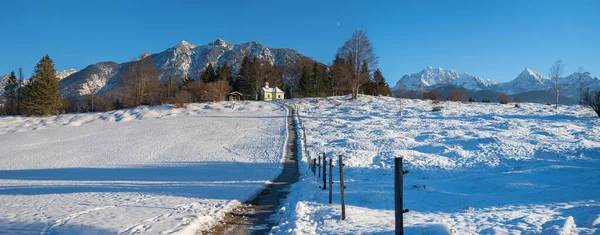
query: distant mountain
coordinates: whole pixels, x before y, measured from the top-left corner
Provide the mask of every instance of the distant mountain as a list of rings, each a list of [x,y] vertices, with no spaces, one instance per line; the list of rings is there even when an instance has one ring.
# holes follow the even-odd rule
[[[218,39],[213,42],[203,45],[194,45],[184,41],[162,52],[149,55],[152,59],[159,73],[161,81],[165,81],[170,75],[179,80],[187,76],[191,76],[198,80],[205,67],[210,63],[215,66],[227,63],[232,67],[232,70],[236,75],[239,70],[242,60],[245,55],[266,59],[272,64],[280,65],[284,64],[295,63],[299,58],[305,57],[293,49],[277,48],[271,48],[254,41],[246,43],[238,44],[229,43],[221,39]],[[78,72],[74,73],[60,81],[61,92],[63,96],[86,95],[97,89],[101,92],[111,91],[121,83],[121,76],[129,62],[122,63],[108,62],[101,62],[89,66]]]
[[[426,87],[441,85],[453,85],[472,90],[484,90],[495,84],[495,82],[491,80],[486,80],[468,73],[460,73],[450,69],[446,70],[441,68],[436,68],[429,66],[420,72],[408,75],[404,75],[397,83],[396,87],[402,87],[409,90],[418,90],[421,86]]]
[[[508,82],[498,84],[494,87],[492,89],[496,91],[512,95],[525,92],[536,91],[553,90],[553,82],[542,75],[528,68],[527,68],[519,74],[516,78]]]
[[[579,77],[578,73],[574,73],[566,77],[559,79],[560,89],[560,94],[567,95],[575,98],[579,97],[580,89],[582,86],[584,90],[588,89],[593,90],[600,90],[600,79],[591,77],[591,74],[586,72],[582,74],[581,78],[581,87],[580,85]]]
[[[441,91],[447,90],[450,87],[461,88],[479,96],[488,94],[487,99],[493,100],[496,98],[490,96],[496,96],[501,93],[518,96],[524,101],[539,102],[550,102],[555,95],[554,81],[528,68],[523,71],[514,79],[510,81],[502,83],[497,83],[492,80],[486,80],[468,73],[460,73],[453,70],[446,70],[439,68],[434,68],[430,66],[418,73],[403,76],[397,83],[395,89],[402,88],[408,90],[419,90],[421,84],[424,90],[435,88],[445,88]],[[576,72],[570,75],[559,79],[560,95],[565,99],[562,101],[570,103],[577,102],[580,88],[579,77]],[[600,79],[592,77],[590,73],[583,73],[581,85],[585,89],[600,89]],[[482,94],[475,91],[484,91]]]

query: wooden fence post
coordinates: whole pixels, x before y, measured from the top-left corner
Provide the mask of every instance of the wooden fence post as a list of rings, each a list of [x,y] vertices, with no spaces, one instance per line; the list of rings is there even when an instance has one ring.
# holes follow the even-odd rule
[[[333,158],[331,158],[329,162],[329,204],[332,204],[332,187],[333,183],[332,178]]]
[[[316,170],[315,172],[316,166],[316,160],[318,159],[315,158],[311,160],[313,160],[313,167],[312,171],[313,169],[313,174],[316,175]]]
[[[319,154],[318,156],[317,166],[318,170],[318,176],[320,179],[321,175],[321,157]]]
[[[403,170],[403,158],[395,158],[395,164],[394,185],[395,207],[395,234],[400,235],[404,235],[403,224],[403,213],[408,212],[408,210],[403,210],[403,175],[409,172]]]
[[[342,212],[341,216],[341,220],[345,220],[346,216],[345,211],[345,203],[344,194],[345,188],[344,181],[343,164],[342,155],[339,155],[339,164],[340,182],[340,186],[341,202]]]
[[[326,190],[327,188],[326,184],[327,182],[327,173],[326,169],[327,163],[325,152],[323,155],[323,167],[322,165],[323,171],[323,190]],[[331,175],[331,172],[330,173]]]

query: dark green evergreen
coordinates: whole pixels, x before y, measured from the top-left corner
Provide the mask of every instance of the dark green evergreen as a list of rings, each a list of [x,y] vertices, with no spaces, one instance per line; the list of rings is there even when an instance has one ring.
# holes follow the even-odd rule
[[[307,68],[306,67],[302,67],[301,75],[300,80],[301,89],[304,91],[304,97],[312,97],[315,95],[314,93],[312,80]]]
[[[33,75],[28,85],[24,87],[22,95],[23,95],[22,110],[23,114],[30,116],[42,116],[55,115],[60,112],[62,104],[58,82],[58,80],[52,59],[46,54],[35,67]]]
[[[12,71],[9,76],[6,84],[4,88],[4,93],[3,95],[5,99],[4,110],[5,108],[5,113],[9,115],[13,115],[18,114],[18,108],[17,110],[18,102],[18,96],[19,82],[16,76],[15,75],[14,71]]]
[[[233,75],[231,69],[231,68],[226,62],[223,66],[219,66],[218,65],[216,74],[217,80],[223,80],[228,81],[230,85],[233,85]]]
[[[217,77],[214,69],[212,65],[212,64],[209,63],[205,69],[201,76],[201,80],[205,83],[214,82],[217,80]]]
[[[181,87],[184,87],[193,82],[194,82],[194,81],[193,77],[192,77],[188,75],[181,81]]]

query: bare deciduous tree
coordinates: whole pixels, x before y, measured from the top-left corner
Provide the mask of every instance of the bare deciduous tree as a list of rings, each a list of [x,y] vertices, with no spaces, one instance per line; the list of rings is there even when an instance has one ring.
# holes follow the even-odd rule
[[[125,95],[124,100],[125,105],[129,107],[133,107],[144,104],[154,104],[156,95],[160,88],[159,75],[150,56],[143,55],[136,61],[134,61],[129,64],[124,74]]]
[[[428,99],[433,101],[437,101],[437,102],[441,101],[441,91],[438,89],[432,89],[427,91],[426,90],[423,94],[422,92],[422,96],[424,99]]]
[[[583,105],[585,105],[589,107],[600,117],[600,90],[592,91],[591,92],[588,88],[584,93],[583,91],[582,101],[581,101]]]
[[[564,67],[562,60],[558,60],[553,64],[551,65],[549,74],[550,78],[554,81],[555,90],[556,94],[556,104],[555,108],[558,108],[559,98],[560,87],[559,86],[559,79],[562,74]]]
[[[448,100],[451,101],[455,101],[460,102],[464,101],[464,92],[460,89],[454,89],[448,93]]]
[[[509,95],[502,93],[499,96],[499,103],[502,104],[507,104],[511,102],[511,97]]]
[[[356,99],[361,85],[365,82],[363,72],[365,70],[372,71],[378,66],[378,58],[375,53],[370,41],[367,35],[362,29],[353,33],[352,37],[341,47],[338,50],[337,54],[339,58],[344,58],[350,62],[352,66],[352,76],[347,79],[352,88],[352,99]]]
[[[226,100],[227,96],[227,95],[231,90],[231,86],[230,86],[228,81],[224,80],[219,80],[215,82],[203,83],[200,86],[200,92],[201,100],[204,101],[210,101],[214,102]]]

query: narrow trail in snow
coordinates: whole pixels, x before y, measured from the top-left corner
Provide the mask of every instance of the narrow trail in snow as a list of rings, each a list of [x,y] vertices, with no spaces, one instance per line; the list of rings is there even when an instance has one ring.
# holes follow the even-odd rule
[[[299,180],[299,175],[297,154],[297,136],[295,128],[294,110],[290,106],[283,104],[287,109],[287,127],[288,135],[285,150],[285,156],[284,167],[281,174],[268,187],[262,191],[253,199],[245,204],[247,205],[237,208],[231,212],[227,213],[220,224],[212,228],[208,231],[201,232],[201,234],[229,234],[233,235],[244,234],[265,234],[269,232],[273,226],[278,224],[278,221],[272,217],[281,205],[282,200],[288,195],[291,185]]]

